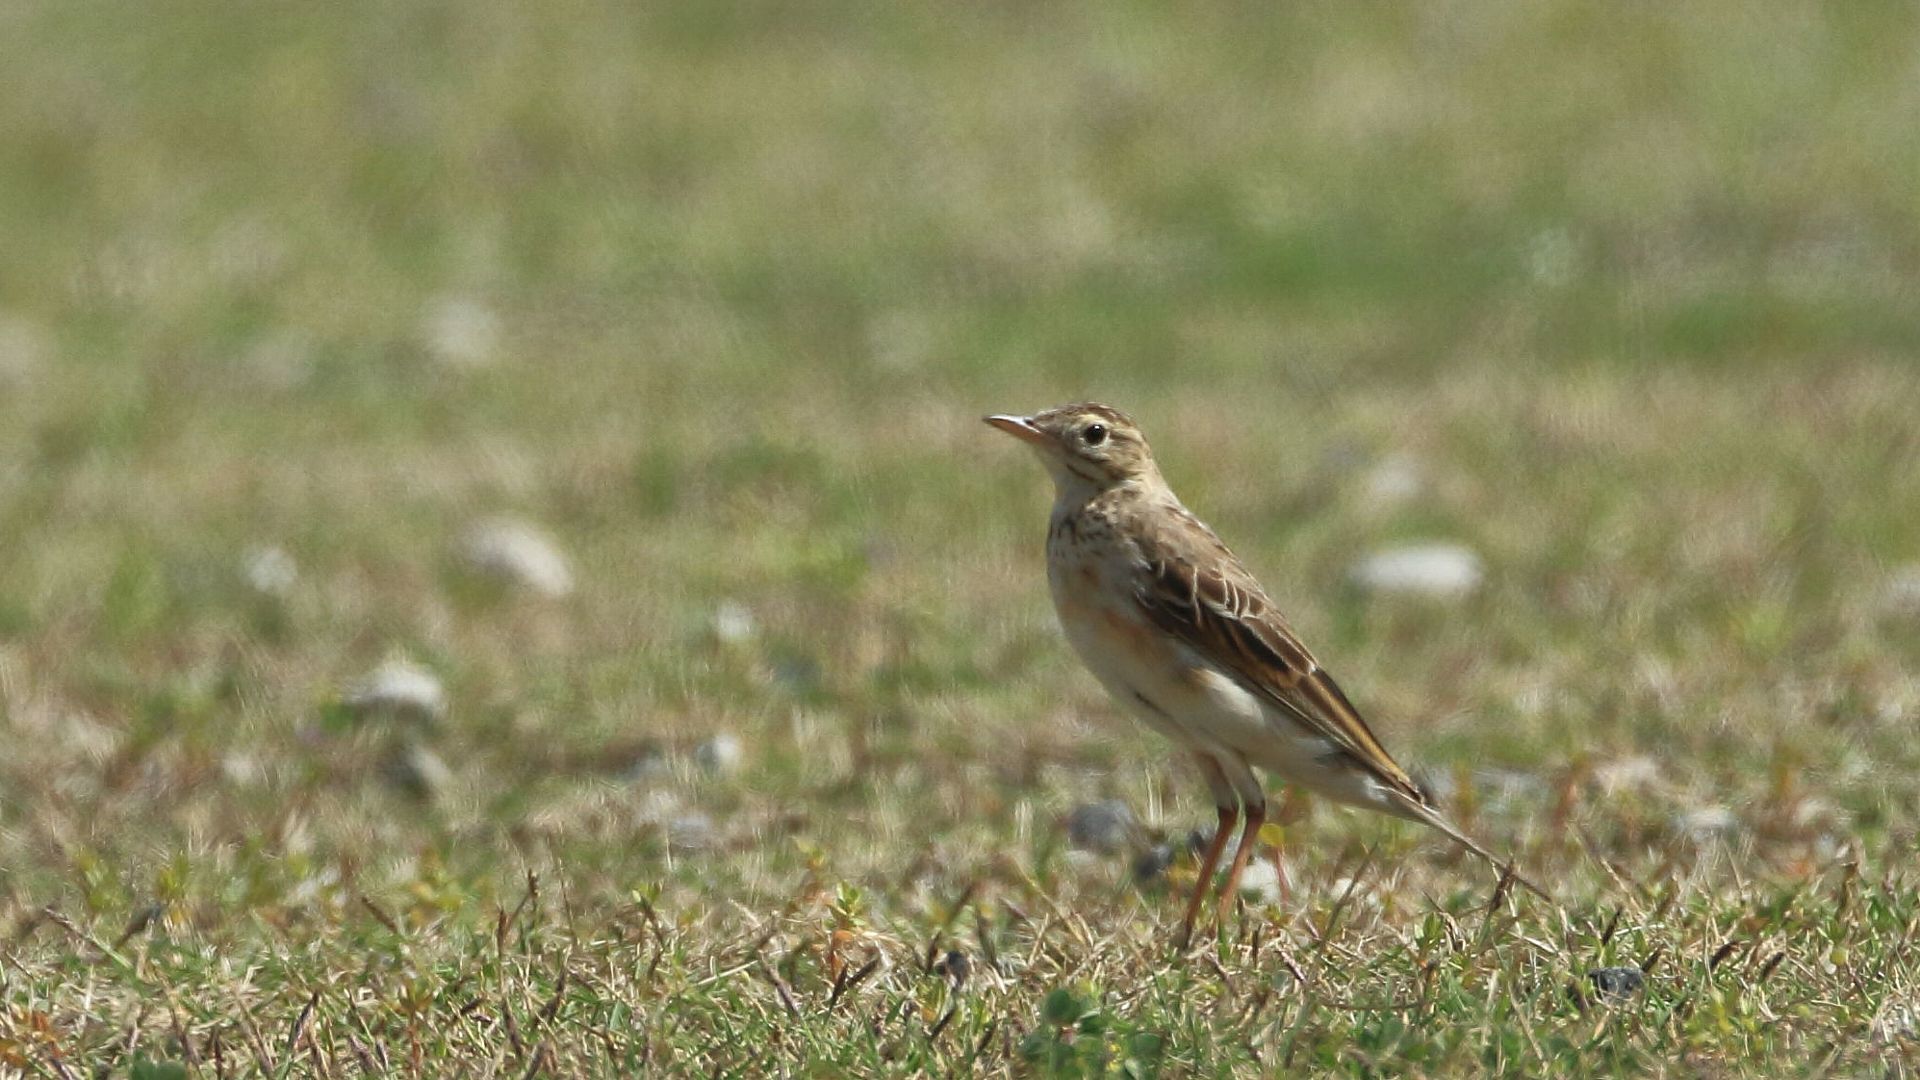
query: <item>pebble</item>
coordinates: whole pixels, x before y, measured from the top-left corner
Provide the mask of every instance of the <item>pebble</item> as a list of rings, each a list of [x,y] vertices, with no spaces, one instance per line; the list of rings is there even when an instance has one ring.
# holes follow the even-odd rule
[[[254,788],[262,786],[269,781],[268,769],[260,757],[236,750],[228,752],[220,759],[220,767],[223,778],[229,783],[242,788]]]
[[[1136,883],[1143,885],[1149,884],[1163,876],[1175,860],[1175,847],[1169,843],[1160,843],[1147,848],[1136,857],[1133,866],[1133,872]]]
[[[1417,462],[1412,458],[1402,455],[1393,455],[1383,459],[1369,470],[1362,482],[1363,496],[1368,503],[1379,508],[1388,508],[1406,503],[1418,497],[1426,486],[1425,478]]]
[[[447,697],[442,683],[432,672],[405,661],[396,660],[387,662],[349,688],[343,702],[359,718],[365,720],[382,719],[432,725],[441,720],[447,712]]]
[[[257,592],[265,596],[285,597],[298,581],[298,568],[292,556],[279,547],[264,546],[249,550],[243,561],[243,573],[249,585]]]
[[[1070,843],[1079,850],[1111,855],[1126,849],[1139,826],[1129,806],[1121,800],[1113,799],[1079,805],[1067,815],[1065,826]]]
[[[1243,868],[1239,887],[1240,895],[1246,898],[1248,904],[1276,904],[1281,896],[1281,881],[1278,871],[1270,860],[1256,857]]]
[[[1446,598],[1461,598],[1480,588],[1485,576],[1483,563],[1472,550],[1456,544],[1423,544],[1381,550],[1362,559],[1351,570],[1351,578],[1360,587],[1373,592]]]
[[[1808,833],[1825,833],[1837,831],[1847,825],[1849,818],[1846,811],[1832,803],[1817,797],[1809,797],[1800,800],[1794,808],[1789,820],[1795,827]]]
[[[965,983],[970,973],[970,960],[966,954],[958,950],[949,950],[936,963],[934,968],[935,972],[947,978],[956,989]]]
[[[551,539],[530,524],[509,519],[494,519],[477,523],[468,529],[460,542],[460,555],[464,563],[477,574],[550,598],[569,596],[574,587],[574,580],[566,558]]]
[[[1610,796],[1631,792],[1642,792],[1658,788],[1661,776],[1660,764],[1655,759],[1645,756],[1634,756],[1613,761],[1595,768],[1594,777],[1602,792]]]
[[[719,835],[717,827],[711,817],[702,812],[690,812],[673,817],[667,822],[665,831],[669,850],[676,854],[690,854],[709,851],[719,846]]]
[[[1680,813],[1674,820],[1674,827],[1697,842],[1705,842],[1728,839],[1740,830],[1740,820],[1731,810],[1720,806],[1708,806]]]
[[[694,761],[703,771],[716,776],[725,776],[735,774],[740,770],[744,756],[744,750],[740,740],[732,734],[723,732],[715,735],[704,741],[694,751]]]
[[[713,630],[716,637],[722,642],[730,645],[743,643],[755,636],[756,626],[751,611],[744,605],[734,601],[728,601],[719,605],[713,617]]]
[[[500,319],[488,306],[470,297],[456,295],[439,297],[428,304],[421,315],[420,336],[431,357],[446,367],[467,369],[487,366],[496,359],[501,335]]]
[[[1529,274],[1538,284],[1554,287],[1564,286],[1572,281],[1578,269],[1579,252],[1574,237],[1565,229],[1553,226],[1538,233],[1527,243],[1524,261]]]
[[[1617,966],[1595,969],[1588,972],[1588,978],[1599,1000],[1619,1002],[1630,998],[1644,987],[1645,976],[1639,968],[1632,966]]]

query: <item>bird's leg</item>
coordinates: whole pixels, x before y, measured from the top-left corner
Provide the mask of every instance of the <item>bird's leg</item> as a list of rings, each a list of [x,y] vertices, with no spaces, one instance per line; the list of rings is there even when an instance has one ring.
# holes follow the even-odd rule
[[[1226,880],[1220,891],[1218,914],[1218,923],[1223,932],[1237,892],[1240,878],[1256,845],[1256,836],[1265,819],[1266,809],[1264,801],[1245,807],[1245,818],[1239,842],[1228,870]]]
[[[1291,907],[1291,891],[1288,867],[1285,852],[1285,841],[1283,837],[1273,844],[1271,857],[1276,876],[1277,900],[1282,907]]]
[[[1304,819],[1310,810],[1306,798],[1297,786],[1289,785],[1273,820],[1283,826],[1292,825]],[[1272,857],[1278,884],[1279,900],[1282,906],[1291,906],[1291,881],[1286,859],[1285,844],[1283,839],[1274,844]]]
[[[1237,805],[1219,805],[1218,810],[1218,824],[1214,835],[1204,852],[1192,895],[1186,908],[1177,947],[1184,949],[1191,941],[1194,927],[1202,900],[1212,882],[1212,878],[1233,828],[1238,812]]]

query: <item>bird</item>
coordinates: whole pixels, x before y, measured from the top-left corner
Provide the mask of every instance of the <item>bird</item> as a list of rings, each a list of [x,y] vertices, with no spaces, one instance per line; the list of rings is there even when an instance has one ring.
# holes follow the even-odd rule
[[[1191,756],[1215,801],[1219,823],[1202,856],[1198,881],[1184,911],[1177,944],[1185,948],[1237,818],[1244,822],[1220,891],[1216,926],[1224,926],[1268,807],[1257,769],[1332,801],[1419,822],[1439,832],[1545,899],[1548,894],[1449,821],[1432,797],[1389,753],[1338,684],[1304,645],[1252,573],[1170,489],[1139,426],[1124,411],[1087,401],[1023,415],[991,414],[984,422],[1026,443],[1043,463],[1056,488],[1046,541],[1047,576],[1058,619],[1073,650],[1118,704]]]

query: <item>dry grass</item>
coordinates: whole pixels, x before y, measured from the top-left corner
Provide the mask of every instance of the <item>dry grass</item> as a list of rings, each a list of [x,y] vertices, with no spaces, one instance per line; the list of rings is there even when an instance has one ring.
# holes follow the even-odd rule
[[[493,4],[285,8],[164,0],[141,18],[86,0],[0,14],[0,156],[0,786],[0,1067],[35,1075],[468,1075],[956,1073],[1885,1075],[1915,1066],[1920,601],[1915,283],[1920,274],[1912,14],[1895,6],[1703,5],[1652,13],[1586,3],[1049,11]],[[1182,764],[1121,722],[1058,641],[1041,582],[1042,477],[976,417],[1087,395],[1123,404],[1154,434],[1175,485],[1254,564],[1387,738],[1562,901],[1495,898],[1484,871],[1403,828],[1324,809],[1285,831],[1299,885],[1291,904],[1247,907],[1215,947],[1177,958],[1165,943],[1193,862],[1138,885],[1128,857],[1069,852],[1059,822],[1079,802],[1123,798],[1157,844],[1211,817]],[[1487,586],[1456,604],[1362,595],[1346,582],[1356,552],[1429,537],[1466,543],[1486,561]],[[477,581],[458,557],[469,524],[501,513],[535,521],[570,558],[578,589],[547,599]],[[352,718],[345,688],[395,656],[444,679],[450,713],[431,729]],[[299,567],[284,592],[249,585],[248,554],[270,545]],[[1631,963],[1645,989],[1602,1001],[1588,972]],[[740,737],[740,769],[703,770],[698,748],[718,731]],[[1401,463],[1420,481],[1402,498],[1380,477]]]

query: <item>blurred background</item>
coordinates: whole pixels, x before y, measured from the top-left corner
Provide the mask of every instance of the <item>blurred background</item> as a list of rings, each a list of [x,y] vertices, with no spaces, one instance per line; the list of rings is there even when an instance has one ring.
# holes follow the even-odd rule
[[[1097,868],[1049,869],[1074,807],[1118,800],[1151,844],[1209,816],[1186,767],[1113,714],[1054,631],[1040,554],[1049,491],[1029,456],[977,418],[1094,397],[1135,413],[1183,495],[1255,568],[1388,739],[1489,833],[1579,891],[1590,874],[1568,821],[1624,869],[1783,876],[1910,848],[1915,836],[1919,493],[1920,15],[1909,4],[1500,2],[1117,5],[290,3],[65,0],[0,9],[0,742],[0,900],[23,925],[45,904],[113,923],[153,905],[177,931],[242,935],[237,914],[346,910],[357,893],[445,914],[520,887],[527,867],[564,874],[588,907],[652,887],[691,919],[741,920],[816,880],[861,882],[903,909],[984,876],[1136,902]],[[1326,812],[1308,821],[1301,879],[1330,874],[1357,842],[1416,836]],[[1431,866],[1453,888],[1476,872]]]

